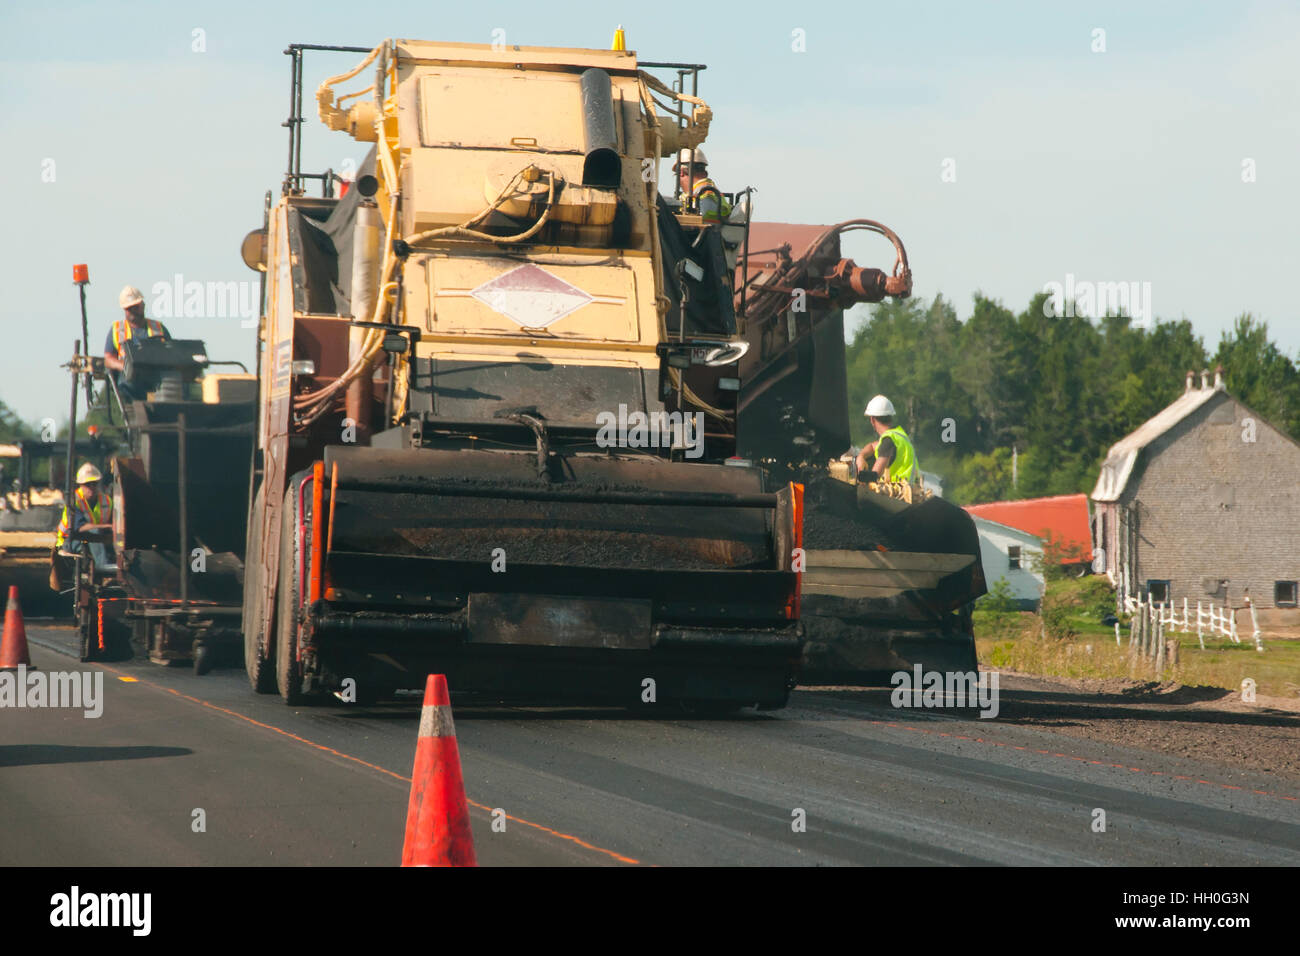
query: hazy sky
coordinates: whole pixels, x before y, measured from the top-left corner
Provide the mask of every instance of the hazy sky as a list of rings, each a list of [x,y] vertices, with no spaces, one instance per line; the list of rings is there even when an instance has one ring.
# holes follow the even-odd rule
[[[977,289],[1018,311],[1049,282],[1147,282],[1156,318],[1189,318],[1211,348],[1236,314],[1249,310],[1269,323],[1272,336],[1293,358],[1300,349],[1300,314],[1292,288],[1300,261],[1300,5],[1268,2],[884,3],[611,4],[593,20],[598,4],[534,3],[100,3],[5,4],[0,11],[0,175],[12,188],[0,248],[5,288],[0,310],[0,398],[29,420],[66,416],[67,380],[58,370],[81,331],[71,265],[88,262],[92,347],[99,352],[123,284],[137,285],[152,304],[156,282],[257,283],[237,255],[240,238],[261,223],[262,196],[278,188],[286,164],[289,42],[369,46],[388,36],[490,43],[499,29],[510,44],[606,47],[619,22],[642,59],[708,62],[700,91],[716,112],[708,147],[713,175],[725,189],[755,185],[757,219],[816,223],[868,216],[894,227],[908,245],[918,296],[945,295],[965,318]],[[345,135],[320,129],[311,95],[321,78],[354,65],[360,56],[321,53],[307,63],[304,169],[338,168],[364,151]],[[234,315],[165,319],[174,335],[206,339],[210,357],[252,360],[252,332]],[[862,264],[891,265],[887,243],[854,237],[846,250]]]

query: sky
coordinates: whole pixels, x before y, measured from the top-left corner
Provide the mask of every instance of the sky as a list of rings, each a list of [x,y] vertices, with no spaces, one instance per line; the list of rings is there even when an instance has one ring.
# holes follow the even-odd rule
[[[707,144],[711,173],[725,190],[756,186],[756,219],[824,224],[862,216],[888,224],[907,244],[918,297],[945,296],[964,320],[978,291],[1018,312],[1051,283],[1135,283],[1152,319],[1188,319],[1211,350],[1237,314],[1251,311],[1290,357],[1300,356],[1300,310],[1292,286],[1300,270],[1300,4],[1275,2],[843,3],[651,4],[421,3],[100,3],[5,4],[0,10],[0,179],[11,186],[0,244],[5,294],[0,299],[0,399],[29,421],[67,418],[67,378],[58,370],[82,332],[72,264],[87,263],[91,348],[100,352],[123,285],[138,286],[155,316],[175,281],[257,286],[238,254],[242,236],[260,226],[264,193],[279,189],[286,162],[290,59],[282,53],[289,42],[371,46],[387,37],[605,48],[620,23],[641,59],[707,63],[699,90],[716,114]],[[361,60],[353,54],[317,54],[306,63],[304,170],[343,169],[365,151],[343,133],[325,131],[315,119],[313,92],[320,80]],[[210,358],[253,362],[253,335],[233,303],[219,314],[162,319],[176,337],[205,339]],[[887,242],[858,233],[846,239],[845,252],[863,265],[892,266]]]

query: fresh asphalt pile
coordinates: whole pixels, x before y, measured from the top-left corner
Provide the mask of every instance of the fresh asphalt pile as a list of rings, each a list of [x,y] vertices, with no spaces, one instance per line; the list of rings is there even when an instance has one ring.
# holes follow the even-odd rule
[[[899,543],[886,527],[888,520],[886,516],[859,505],[855,488],[833,478],[819,477],[805,483],[803,534],[804,548],[814,550],[846,550],[873,551],[882,548],[889,550],[901,549]]]

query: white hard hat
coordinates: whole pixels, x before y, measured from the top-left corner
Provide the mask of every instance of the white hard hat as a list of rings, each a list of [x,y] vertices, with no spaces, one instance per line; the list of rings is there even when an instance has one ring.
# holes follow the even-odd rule
[[[891,417],[895,415],[895,408],[888,398],[883,395],[877,395],[871,399],[864,412],[864,416],[880,418],[887,417]]]
[[[121,308],[125,309],[144,302],[143,294],[137,288],[130,286],[124,287],[119,296],[119,304]]]
[[[699,166],[707,166],[708,162],[706,157],[702,148],[697,147],[693,150],[689,148],[684,148],[680,150],[673,168],[677,169],[686,164],[693,164]]]
[[[90,463],[84,463],[79,469],[76,476],[76,484],[85,484],[99,481],[102,479],[102,475],[98,468]]]

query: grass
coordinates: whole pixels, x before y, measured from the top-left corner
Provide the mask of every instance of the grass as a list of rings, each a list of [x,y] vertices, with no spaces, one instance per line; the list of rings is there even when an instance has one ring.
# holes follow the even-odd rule
[[[1205,650],[1201,650],[1195,633],[1168,635],[1179,640],[1178,664],[1170,663],[1157,675],[1154,662],[1129,653],[1127,616],[1121,618],[1121,647],[1116,646],[1114,628],[1099,623],[1107,594],[1111,610],[1114,596],[1104,577],[1093,577],[1049,581],[1042,614],[977,609],[973,618],[979,662],[988,667],[1025,673],[1078,678],[1126,677],[1141,680],[1173,680],[1189,686],[1210,686],[1239,691],[1244,677],[1254,678],[1260,695],[1295,698],[1300,695],[1300,640],[1264,640],[1266,651],[1259,654],[1248,636],[1238,645],[1218,635],[1207,636]]]

